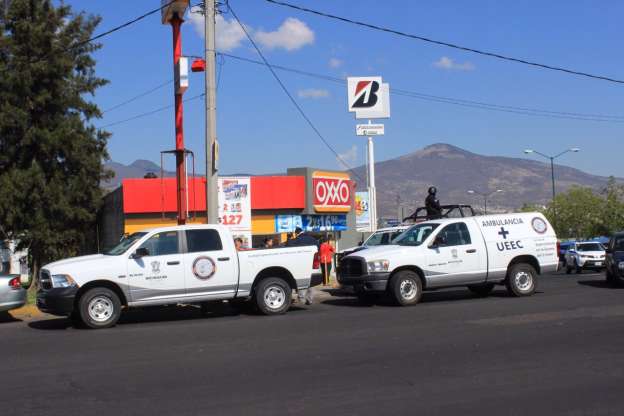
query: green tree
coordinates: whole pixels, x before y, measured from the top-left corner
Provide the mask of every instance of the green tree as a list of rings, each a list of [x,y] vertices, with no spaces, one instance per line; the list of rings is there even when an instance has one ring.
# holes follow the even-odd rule
[[[611,234],[618,231],[624,230],[624,186],[617,183],[614,177],[610,177],[606,186],[601,193],[605,200],[603,206],[603,215],[605,226],[606,234],[610,235]]]
[[[567,192],[558,194],[555,199],[554,204],[556,208],[556,217],[555,217],[552,204],[546,209],[545,214],[551,223],[555,226],[558,236],[562,238],[587,238],[605,234],[604,199],[589,188],[573,186]]]
[[[4,238],[15,238],[30,250],[32,270],[35,276],[40,266],[45,262],[79,253],[81,247],[91,244],[98,206],[101,200],[100,180],[110,174],[104,170],[103,161],[108,159],[106,144],[109,134],[94,127],[92,121],[101,116],[100,109],[88,99],[107,81],[96,76],[93,54],[101,45],[87,42],[101,18],[72,12],[70,6],[63,4],[56,6],[50,0],[12,0],[0,18],[0,220]]]

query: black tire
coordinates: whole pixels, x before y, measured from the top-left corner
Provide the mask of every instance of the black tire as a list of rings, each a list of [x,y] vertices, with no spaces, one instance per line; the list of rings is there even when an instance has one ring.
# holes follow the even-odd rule
[[[422,283],[418,274],[409,270],[403,270],[395,274],[391,279],[388,285],[388,290],[391,297],[396,304],[400,306],[408,306],[418,303],[422,295]]]
[[[485,283],[483,284],[469,285],[468,288],[472,293],[480,297],[485,297],[489,295],[492,291],[493,290],[495,285],[492,283]]]
[[[277,315],[286,313],[290,307],[292,300],[292,288],[284,279],[273,277],[261,280],[257,285],[255,289],[253,298],[256,307],[259,312],[265,315]]]
[[[537,290],[537,273],[531,265],[523,263],[519,263],[512,266],[508,272],[507,277],[505,282],[508,292],[515,297],[530,296]]]
[[[617,287],[619,287],[624,286],[624,279],[616,274],[611,274],[607,268],[606,277],[607,282],[612,286]]]
[[[573,270],[572,266],[568,265],[566,267],[566,274],[571,274],[572,270]]]
[[[107,288],[101,287],[96,287],[85,292],[78,300],[78,312],[80,320],[87,328],[96,329],[108,328],[114,326],[117,322],[121,314],[122,305],[118,295],[113,291]]]
[[[575,272],[576,274],[580,274],[582,273],[582,269],[579,265],[578,267],[578,264],[576,260],[574,262],[574,266]]]

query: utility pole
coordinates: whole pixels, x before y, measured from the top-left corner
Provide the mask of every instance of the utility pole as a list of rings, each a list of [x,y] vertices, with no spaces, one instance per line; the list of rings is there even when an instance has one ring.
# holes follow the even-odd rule
[[[176,12],[174,13],[171,22],[173,33],[173,54],[174,66],[176,74],[175,99],[175,124],[176,146],[175,154],[176,156],[176,172],[177,194],[177,221],[179,225],[185,224],[187,219],[187,202],[186,169],[185,163],[186,151],[184,143],[183,122],[183,94],[184,90],[180,88],[180,75],[181,47],[181,33],[180,29],[183,21]]]
[[[205,0],[205,59],[206,63],[205,76],[205,86],[206,120],[205,129],[206,171],[206,205],[207,223],[212,224],[218,223],[218,193],[217,189],[218,185],[218,161],[219,153],[216,135],[216,60],[215,37],[215,25],[216,9],[215,0]]]

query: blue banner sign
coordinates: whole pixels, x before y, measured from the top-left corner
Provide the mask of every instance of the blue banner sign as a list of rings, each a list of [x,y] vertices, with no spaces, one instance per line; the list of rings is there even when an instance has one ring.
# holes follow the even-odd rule
[[[347,231],[347,218],[346,213],[342,215],[302,215],[302,221],[303,225],[302,230],[310,232],[337,231]]]
[[[290,232],[294,232],[297,227],[299,227],[303,229],[302,218],[300,215],[275,215],[275,232],[277,233]]]

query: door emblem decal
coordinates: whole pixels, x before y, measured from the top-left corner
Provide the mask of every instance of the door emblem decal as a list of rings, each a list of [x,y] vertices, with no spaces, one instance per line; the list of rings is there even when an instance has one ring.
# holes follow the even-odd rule
[[[200,256],[195,259],[193,263],[192,270],[194,274],[198,279],[202,280],[206,280],[213,276],[216,272],[216,265],[213,259],[209,257],[205,256]]]
[[[155,275],[156,274],[160,273],[160,262],[158,261],[152,261],[151,263],[152,271]]]

